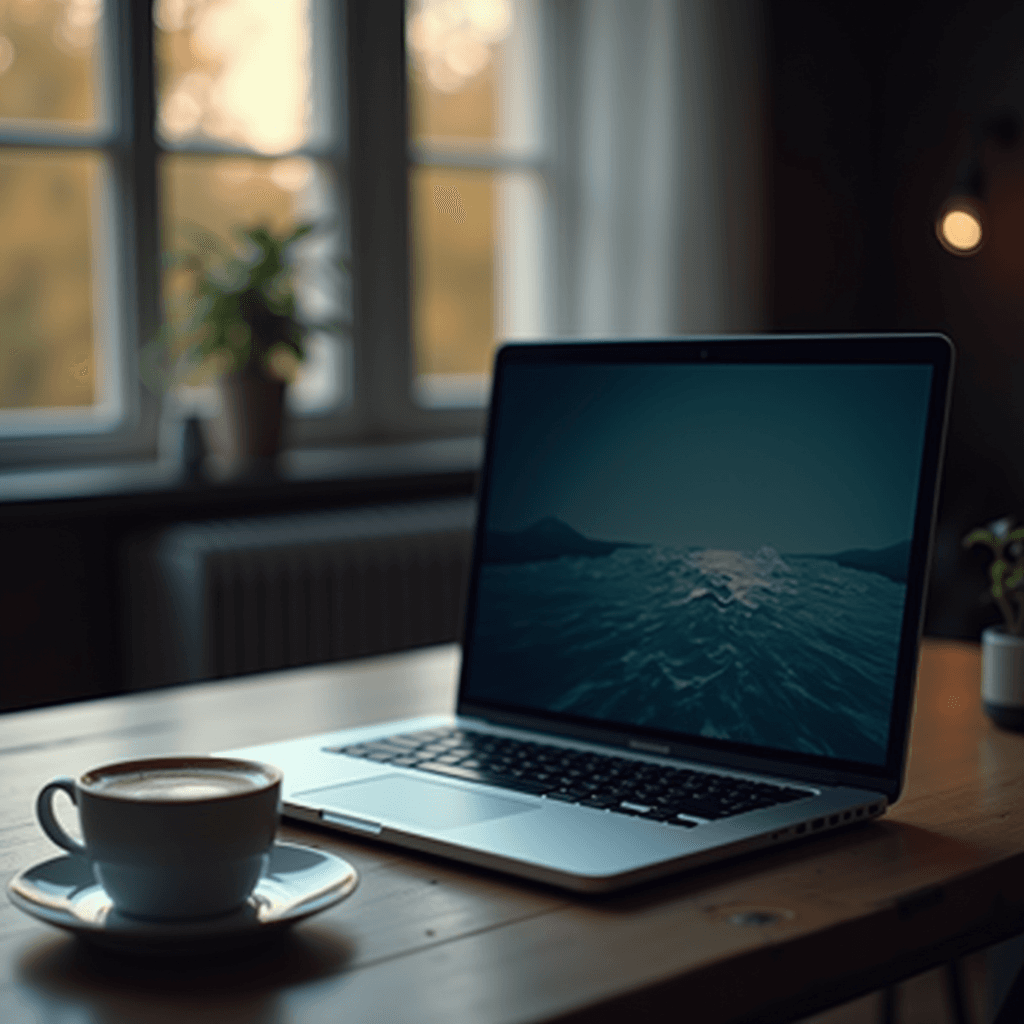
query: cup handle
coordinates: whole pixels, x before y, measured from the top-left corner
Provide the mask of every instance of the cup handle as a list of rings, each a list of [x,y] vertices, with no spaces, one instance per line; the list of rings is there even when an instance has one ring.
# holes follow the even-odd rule
[[[52,805],[53,798],[57,791],[62,790],[68,794],[73,803],[77,808],[77,795],[75,781],[69,777],[58,777],[46,785],[39,793],[36,804],[37,817],[44,832],[56,844],[74,855],[86,856],[86,847],[67,834],[54,815]]]

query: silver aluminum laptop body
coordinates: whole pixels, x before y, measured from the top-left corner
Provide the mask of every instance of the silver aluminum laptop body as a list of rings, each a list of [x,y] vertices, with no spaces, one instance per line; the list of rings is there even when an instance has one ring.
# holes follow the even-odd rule
[[[295,819],[584,892],[606,891],[881,815],[899,795],[904,771],[928,560],[953,360],[948,338],[920,335],[701,338],[643,342],[567,342],[505,346],[497,357],[456,714],[390,723],[226,752],[273,763],[284,772],[283,811]],[[627,758],[637,763],[688,768],[797,789],[806,795],[783,804],[707,820],[691,812],[685,827],[619,809],[597,808],[333,752],[445,726]]]

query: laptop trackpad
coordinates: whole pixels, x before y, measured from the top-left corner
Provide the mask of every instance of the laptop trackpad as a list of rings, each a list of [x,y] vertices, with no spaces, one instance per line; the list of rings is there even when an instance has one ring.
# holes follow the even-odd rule
[[[346,812],[376,821],[383,819],[424,828],[441,829],[462,826],[537,809],[536,804],[482,792],[478,793],[443,783],[392,775],[297,794],[306,802],[315,804],[323,811]]]

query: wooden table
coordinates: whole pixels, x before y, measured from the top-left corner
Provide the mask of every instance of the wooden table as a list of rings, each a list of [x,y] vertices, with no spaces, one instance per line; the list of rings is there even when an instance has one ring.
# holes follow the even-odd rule
[[[638,1013],[703,1022],[787,1020],[841,1002],[1024,930],[1024,736],[999,731],[983,716],[978,699],[979,656],[972,645],[930,642],[924,646],[907,787],[895,809],[883,819],[609,897],[586,899],[506,877],[287,825],[282,837],[339,852],[362,874],[359,889],[348,901],[296,927],[280,945],[216,962],[143,966],[94,952],[0,900],[0,1021],[176,1022],[458,1021],[623,1020]],[[395,716],[437,712],[451,707],[458,650],[447,647],[374,660],[140,694],[0,716],[0,881],[57,852],[34,823],[33,797],[46,780],[114,759],[166,752],[205,752]]]

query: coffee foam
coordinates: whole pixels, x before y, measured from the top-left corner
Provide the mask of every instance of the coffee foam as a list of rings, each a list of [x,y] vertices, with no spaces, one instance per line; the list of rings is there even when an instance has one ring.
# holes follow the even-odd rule
[[[166,801],[190,801],[222,798],[252,792],[264,787],[269,780],[260,773],[238,769],[199,767],[169,767],[99,775],[90,780],[89,789],[94,792],[129,800]]]

